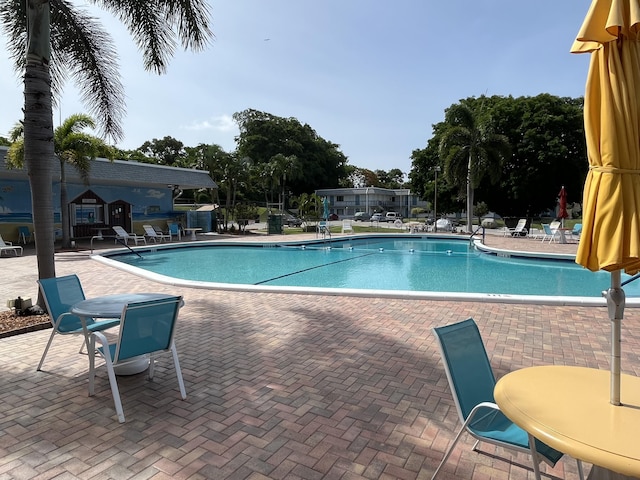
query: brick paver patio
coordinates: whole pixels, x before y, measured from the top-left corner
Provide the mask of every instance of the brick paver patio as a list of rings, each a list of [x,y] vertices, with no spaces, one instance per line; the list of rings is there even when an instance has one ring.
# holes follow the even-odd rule
[[[44,330],[0,339],[0,478],[159,479],[429,479],[460,425],[430,328],[472,317],[478,322],[497,377],[526,366],[548,364],[577,365],[609,369],[609,321],[605,307],[567,307],[489,303],[374,299],[349,297],[226,292],[158,285],[90,260],[85,254],[58,254],[56,260],[57,275],[78,273],[89,297],[107,293],[153,291],[182,294],[187,302],[181,313],[176,340],[188,394],[187,400],[180,399],[170,359],[161,360],[152,383],[143,374],[118,378],[127,424],[118,424],[105,370],[99,369],[95,397],[87,396],[87,357],[79,354],[80,338],[57,337],[41,372],[34,371],[51,330]],[[528,457],[481,445],[482,454],[471,451],[473,441],[466,435],[450,458],[441,479],[533,479]],[[36,258],[28,252],[21,258],[2,258],[1,302],[19,295],[35,296]],[[640,375],[640,316],[637,309],[626,309],[622,332],[623,372]],[[545,468],[547,478],[577,479],[575,462],[566,456],[553,469]],[[489,240],[515,248],[538,249],[540,241],[498,238]]]

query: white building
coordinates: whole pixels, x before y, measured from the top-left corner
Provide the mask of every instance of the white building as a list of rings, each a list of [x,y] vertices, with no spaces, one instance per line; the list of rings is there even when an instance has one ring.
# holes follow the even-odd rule
[[[431,205],[414,194],[408,189],[390,189],[378,187],[361,187],[359,188],[349,188],[319,189],[314,192],[319,196],[328,198],[329,202],[330,213],[334,213],[341,217],[352,217],[357,212],[368,212],[368,213],[393,211],[399,213],[404,217],[410,217],[412,208],[420,207],[426,210],[430,209]]]

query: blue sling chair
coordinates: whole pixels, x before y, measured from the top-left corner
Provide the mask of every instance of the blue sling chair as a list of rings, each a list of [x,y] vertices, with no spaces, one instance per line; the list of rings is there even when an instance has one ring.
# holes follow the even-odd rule
[[[53,328],[47,344],[37,368],[39,372],[56,334],[69,335],[84,335],[90,332],[108,329],[119,325],[120,319],[106,319],[100,320],[86,319],[87,332],[83,331],[82,323],[80,318],[70,313],[71,306],[86,299],[79,278],[75,275],[65,276],[38,280],[39,285]],[[83,345],[86,343],[86,335]]]
[[[462,426],[432,477],[433,480],[446,462],[461,436],[465,431],[476,439],[473,449],[475,452],[479,442],[485,442],[532,455],[534,475],[540,480],[538,461],[542,460],[553,467],[563,454],[531,436],[508,419],[499,409],[494,400],[493,393],[496,381],[481,337],[477,326],[473,318],[455,324],[434,328],[433,330],[440,347],[446,374]],[[578,461],[579,477],[583,479],[582,464]]]
[[[89,395],[94,396],[95,374],[95,354],[102,356],[105,361],[109,380],[117,414],[120,423],[124,423],[125,419],[114,368],[120,365],[125,365],[129,362],[134,361],[143,355],[150,355],[148,374],[150,380],[154,374],[155,356],[169,351],[172,355],[176,374],[182,399],[186,399],[186,392],[174,340],[174,336],[177,319],[182,300],[182,296],[169,296],[163,299],[131,303],[125,306],[122,314],[119,335],[115,343],[110,343],[102,332],[93,332],[90,337],[89,354]],[[96,349],[96,339],[101,345]]]

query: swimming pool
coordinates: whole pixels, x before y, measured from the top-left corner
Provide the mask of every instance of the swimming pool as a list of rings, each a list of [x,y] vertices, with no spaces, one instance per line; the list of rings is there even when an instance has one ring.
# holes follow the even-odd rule
[[[603,272],[590,272],[578,265],[569,256],[554,256],[546,259],[529,258],[521,252],[481,252],[466,239],[454,238],[439,238],[411,235],[373,235],[337,239],[329,241],[318,240],[287,243],[198,242],[183,245],[171,244],[136,249],[137,255],[122,250],[96,258],[117,267],[159,282],[203,288],[369,296],[480,300],[496,300],[523,303],[576,304],[605,305],[600,293],[610,285],[610,274]],[[640,297],[640,281],[624,287],[632,306],[634,297]]]
[[[578,265],[568,255],[547,255],[547,259],[533,258],[522,252],[482,252],[460,237],[442,238],[412,235],[370,235],[324,241],[320,240],[275,243],[203,242],[184,244],[169,244],[135,249],[136,254],[121,250],[93,258],[158,282],[202,288],[391,297],[482,300],[573,305],[580,304],[605,305],[600,293],[610,286],[610,275],[605,272],[590,272]],[[625,286],[629,307],[634,305],[634,297],[640,297],[640,281]]]

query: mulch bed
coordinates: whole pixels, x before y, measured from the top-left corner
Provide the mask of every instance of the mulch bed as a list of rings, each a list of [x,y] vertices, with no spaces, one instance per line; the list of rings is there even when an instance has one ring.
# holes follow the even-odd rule
[[[48,315],[16,315],[14,311],[0,311],[0,338],[2,338],[44,329],[53,327],[52,326]]]

